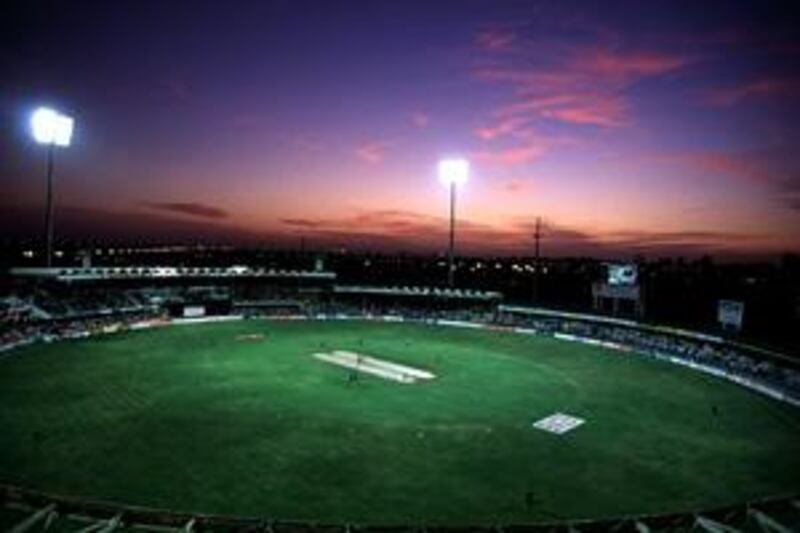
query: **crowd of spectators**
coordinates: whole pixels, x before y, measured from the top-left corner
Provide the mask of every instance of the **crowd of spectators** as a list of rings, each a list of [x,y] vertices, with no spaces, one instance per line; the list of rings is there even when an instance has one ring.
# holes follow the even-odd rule
[[[83,337],[102,332],[108,332],[126,328],[131,324],[142,321],[163,318],[164,312],[158,307],[136,298],[132,292],[118,291],[93,292],[85,294],[73,293],[66,297],[41,290],[37,290],[21,295],[6,296],[0,299],[0,353],[19,346],[41,341],[50,342],[63,339]]]
[[[588,321],[505,313],[501,313],[496,318],[495,323],[507,326],[526,328],[544,334],[552,335],[561,334],[613,343],[649,355],[661,357],[674,357],[685,361],[718,369],[727,373],[768,385],[778,389],[791,391],[800,399],[800,372],[797,365],[779,364],[751,350],[736,347],[724,342],[714,342],[700,338],[658,332],[632,327],[626,327]]]
[[[258,306],[251,299],[254,294],[247,294],[248,299],[240,303],[233,302],[233,310],[250,318],[264,316],[281,317],[302,315],[308,318],[346,316],[393,316],[425,322],[445,320],[489,324],[494,326],[523,328],[543,335],[563,335],[611,343],[656,357],[671,357],[717,369],[782,390],[789,391],[800,399],[800,366],[770,359],[752,350],[722,342],[713,342],[701,336],[680,335],[583,319],[574,319],[544,315],[498,312],[491,306],[469,305],[441,308],[433,306],[407,305],[391,302],[362,301],[360,305],[348,301],[276,300],[259,300]],[[39,291],[24,298],[11,296],[0,299],[0,351],[35,341],[50,341],[124,329],[137,322],[167,318],[166,303],[175,299],[177,293],[167,288],[154,288],[72,294],[68,297]]]
[[[370,304],[360,306],[350,303],[330,302],[325,304],[308,305],[301,312],[285,310],[274,312],[263,310],[257,316],[300,314],[310,318],[321,316],[395,316],[410,320],[425,322],[448,320],[453,321],[481,323],[497,326],[522,328],[549,336],[559,334],[611,343],[644,354],[659,357],[671,357],[716,369],[781,390],[789,391],[800,399],[800,373],[798,365],[779,364],[757,353],[722,342],[712,342],[701,336],[695,338],[675,334],[661,333],[640,328],[618,326],[585,320],[566,319],[557,317],[501,313],[485,308],[476,307],[465,309],[442,309],[414,306]]]
[[[155,312],[148,311],[106,315],[99,315],[88,318],[66,318],[54,320],[24,320],[18,321],[10,328],[6,323],[0,332],[0,354],[13,348],[37,342],[52,342],[60,340],[86,337],[101,333],[109,333],[126,330],[133,324],[142,322],[162,320],[166,318],[164,314],[159,311]]]
[[[490,306],[469,306],[449,308],[439,308],[431,306],[404,305],[396,303],[387,304],[371,303],[360,305],[344,302],[329,302],[309,306],[306,312],[311,318],[318,315],[337,316],[391,316],[402,317],[409,320],[425,321],[444,320],[468,322],[491,322],[495,314]]]

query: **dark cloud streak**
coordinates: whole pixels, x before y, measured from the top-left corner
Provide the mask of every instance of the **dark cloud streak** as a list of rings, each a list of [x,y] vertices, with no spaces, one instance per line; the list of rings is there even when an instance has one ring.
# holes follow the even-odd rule
[[[205,204],[194,202],[143,202],[144,205],[152,209],[165,212],[207,219],[224,219],[228,217],[228,213],[223,209]]]

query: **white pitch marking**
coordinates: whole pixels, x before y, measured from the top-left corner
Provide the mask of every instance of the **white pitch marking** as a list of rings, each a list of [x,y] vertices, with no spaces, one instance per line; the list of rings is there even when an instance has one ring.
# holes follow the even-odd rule
[[[427,380],[436,377],[433,373],[424,370],[364,355],[353,352],[337,350],[332,352],[334,356],[340,356],[350,360],[354,360],[362,365],[367,365],[385,369],[391,371],[393,371],[419,379]]]
[[[533,423],[533,427],[546,431],[560,435],[572,430],[585,423],[584,419],[561,413],[556,413]]]
[[[424,380],[434,379],[435,375],[429,372],[415,368],[386,361],[352,352],[342,351],[335,351],[331,353],[318,353],[312,354],[316,359],[380,377],[386,379],[408,384]]]

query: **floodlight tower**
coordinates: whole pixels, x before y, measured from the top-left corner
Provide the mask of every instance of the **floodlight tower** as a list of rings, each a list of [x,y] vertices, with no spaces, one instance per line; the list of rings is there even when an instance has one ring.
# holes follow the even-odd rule
[[[73,119],[54,110],[42,107],[36,110],[31,116],[31,130],[35,141],[48,146],[47,165],[46,210],[45,220],[46,242],[46,267],[52,267],[52,260],[53,223],[52,208],[52,181],[54,169],[54,152],[56,146],[65,147],[69,146],[73,130]]]
[[[450,191],[450,225],[449,240],[448,263],[448,286],[452,288],[454,285],[454,274],[455,270],[454,259],[455,229],[455,213],[456,191],[457,187],[463,185],[467,180],[469,172],[469,162],[464,159],[444,159],[439,162],[438,173],[440,181],[449,187]]]

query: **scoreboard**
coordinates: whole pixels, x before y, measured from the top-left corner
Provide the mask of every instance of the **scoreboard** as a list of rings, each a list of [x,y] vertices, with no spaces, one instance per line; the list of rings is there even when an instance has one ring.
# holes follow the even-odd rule
[[[607,283],[612,286],[627,285],[636,285],[638,280],[638,267],[634,264],[607,264]]]
[[[642,316],[644,312],[644,303],[638,275],[638,266],[633,263],[605,263],[606,274],[604,279],[592,283],[593,309],[602,313]]]
[[[727,300],[719,300],[717,316],[718,320],[724,329],[740,330],[742,326],[744,310],[744,305],[741,301]]]

